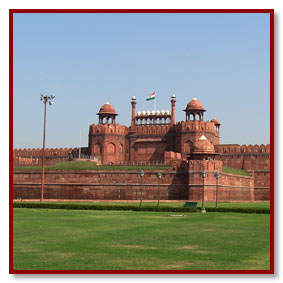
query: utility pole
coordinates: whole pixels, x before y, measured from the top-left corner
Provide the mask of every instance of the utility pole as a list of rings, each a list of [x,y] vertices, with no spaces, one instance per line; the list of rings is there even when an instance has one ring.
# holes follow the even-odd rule
[[[42,168],[41,185],[41,195],[40,202],[43,202],[44,200],[44,167],[45,149],[45,140],[46,122],[46,105],[49,100],[49,105],[52,105],[53,103],[53,101],[52,100],[56,97],[54,96],[49,96],[42,94],[40,94],[40,100],[43,101],[44,105],[44,122],[43,139],[42,157]]]

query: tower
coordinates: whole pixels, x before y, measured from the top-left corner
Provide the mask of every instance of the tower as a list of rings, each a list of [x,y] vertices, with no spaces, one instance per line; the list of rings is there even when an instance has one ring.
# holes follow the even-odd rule
[[[220,130],[220,125],[221,125],[219,121],[215,118],[214,117],[211,121],[213,124],[214,122],[216,132],[219,134]]]
[[[176,95],[174,94],[172,94],[171,99],[171,125],[174,125],[175,123],[175,109],[176,99]]]
[[[131,103],[132,105],[132,111],[131,124],[132,129],[135,125],[135,118],[136,102],[136,97],[134,96],[133,95]]]

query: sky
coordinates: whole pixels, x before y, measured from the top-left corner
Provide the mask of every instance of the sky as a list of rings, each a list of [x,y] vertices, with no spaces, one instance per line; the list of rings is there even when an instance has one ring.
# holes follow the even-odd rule
[[[87,146],[89,125],[98,122],[97,114],[101,106],[108,101],[114,106],[118,115],[116,121],[120,124],[129,126],[131,118],[131,96],[137,96],[137,110],[153,110],[153,101],[146,101],[146,97],[154,91],[156,92],[156,109],[171,109],[170,98],[172,94],[176,94],[176,121],[186,120],[184,110],[188,102],[197,96],[206,110],[204,119],[208,121],[215,117],[221,124],[221,144],[266,144],[270,142],[270,66],[270,49],[269,14],[121,14],[44,14],[14,14],[13,79],[13,148],[42,148],[44,104],[40,100],[40,93],[55,96],[54,104],[47,107],[46,148],[79,147],[81,134],[81,146]]]

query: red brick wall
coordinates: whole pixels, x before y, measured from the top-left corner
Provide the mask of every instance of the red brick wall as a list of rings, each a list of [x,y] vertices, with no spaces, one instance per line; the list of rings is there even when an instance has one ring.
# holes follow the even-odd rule
[[[42,149],[36,148],[37,149],[33,148],[34,149],[14,149],[13,152],[13,166],[40,166],[42,161]],[[62,161],[65,161],[69,159],[69,155],[74,153],[77,149],[69,148],[48,148],[46,149],[45,150],[45,165],[50,166]]]
[[[230,167],[238,169],[244,169],[248,171],[254,178],[255,200],[270,200],[270,145],[241,145],[231,145],[219,145],[215,146],[215,150],[220,154],[216,158],[222,161],[224,166]]]
[[[84,199],[101,200],[105,199],[112,200],[131,200],[140,199],[140,188],[141,179],[138,172],[103,171],[89,172],[46,172],[45,177],[45,193],[44,197],[47,199]],[[202,186],[202,179],[200,170],[189,174],[186,172],[163,172],[160,184],[160,190],[161,200],[169,199],[172,200],[201,200]],[[252,200],[253,184],[252,178],[225,174],[219,180],[219,200],[225,201],[236,200]],[[38,172],[14,172],[13,177],[14,187],[14,199],[22,198],[37,199],[40,197],[40,192],[41,174]],[[156,176],[157,171],[145,172],[143,180],[143,200],[156,200],[158,197],[158,180]],[[215,201],[215,182],[214,171],[208,173],[206,181],[206,193],[205,197],[207,201]]]

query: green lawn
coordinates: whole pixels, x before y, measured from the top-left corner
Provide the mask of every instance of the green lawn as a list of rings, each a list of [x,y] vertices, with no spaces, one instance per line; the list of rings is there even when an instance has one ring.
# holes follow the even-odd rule
[[[229,167],[227,167],[223,166],[222,171],[224,173],[234,174],[237,175],[241,175],[250,177],[250,175],[246,170],[242,169],[237,169]]]
[[[14,212],[14,254],[13,258],[15,270],[141,270],[239,270],[244,269],[257,270],[269,269],[269,247],[270,215],[265,215],[237,213],[185,213],[185,217],[173,216],[179,213],[162,212],[106,211],[86,211],[39,209],[22,209],[16,208]]]
[[[88,170],[119,171],[130,171],[151,170],[159,170],[161,171],[168,170],[169,166],[165,165],[103,165],[97,166],[94,162],[88,161],[67,161],[65,162],[61,162],[56,164],[52,166],[45,166],[45,170],[50,171],[77,171]],[[246,176],[250,176],[246,170],[236,169],[228,167],[223,166],[223,173],[227,173]],[[13,170],[16,171],[32,171],[37,170],[35,171],[41,170],[41,166],[23,166],[21,167],[14,167]]]
[[[125,170],[126,171],[133,170],[138,171],[142,169],[143,170],[166,170],[170,167],[166,165],[128,165],[103,165],[99,166],[94,163],[95,162],[87,161],[65,161],[67,162],[62,162],[58,163],[53,166],[45,166],[45,170],[53,170],[57,171],[61,170],[66,171],[70,170],[71,171],[92,170],[115,171],[121,171]],[[26,171],[41,170],[41,166],[27,166],[25,167],[14,167],[13,170],[16,171]]]

